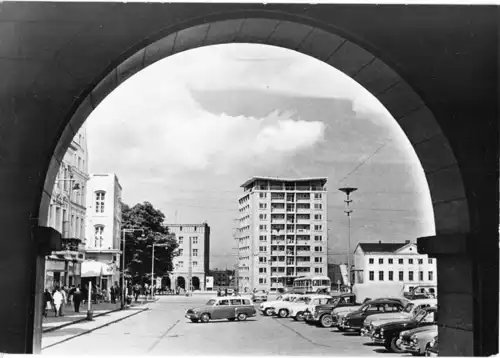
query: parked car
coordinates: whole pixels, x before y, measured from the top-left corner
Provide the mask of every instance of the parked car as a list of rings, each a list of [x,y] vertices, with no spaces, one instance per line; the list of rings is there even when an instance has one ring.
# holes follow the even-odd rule
[[[438,356],[439,349],[438,348],[438,336],[436,335],[431,341],[429,344],[428,348],[426,348],[425,355],[426,356],[430,356],[435,357],[433,356]]]
[[[353,312],[363,309],[367,306],[369,302],[379,300],[379,299],[374,300],[370,300],[366,300],[363,304],[357,304],[350,306],[346,306],[340,307],[333,309],[332,314],[331,312],[333,322],[333,326],[335,326],[341,331],[345,330],[340,326],[340,324],[345,316],[350,313]]]
[[[239,321],[243,321],[247,319],[247,317],[252,317],[256,315],[256,310],[251,300],[250,299],[235,297],[218,297],[208,300],[205,305],[187,310],[185,316],[185,317],[189,319],[194,323],[200,322],[205,323],[209,322],[211,320],[227,319],[230,321],[238,320]]]
[[[437,306],[437,299],[421,299],[419,300],[409,301],[402,311],[400,312],[377,314],[372,315],[366,318],[363,324],[361,331],[361,335],[366,336],[370,336],[375,328],[389,321],[397,321],[409,319],[413,319],[418,312],[422,309],[428,307],[432,307]]]
[[[348,306],[353,307],[361,307],[355,303],[355,295],[350,293],[344,293],[337,297],[333,297],[325,304],[315,305],[312,309],[307,309],[304,315],[304,318],[307,323],[314,324],[318,324],[325,328],[329,328],[334,325],[334,321],[332,315],[334,309]]]
[[[385,299],[387,300],[381,300],[369,301],[366,307],[357,311],[351,312],[344,317],[343,318],[339,326],[342,330],[348,330],[361,331],[364,321],[368,316],[377,314],[386,313],[390,313],[401,312],[404,308],[404,304],[400,301]]]
[[[430,343],[433,339],[438,333],[438,325],[431,325],[429,326],[424,326],[420,327],[410,330],[404,331],[400,333],[398,341],[396,343],[397,347],[401,349],[401,351],[410,353],[415,356],[420,356],[425,355],[425,350],[429,347]]]
[[[294,300],[297,298],[302,296],[303,295],[295,294],[285,294],[277,297],[276,300],[272,301],[262,302],[258,309],[262,312],[261,313],[267,316],[272,316],[274,309],[273,305],[274,306],[279,302],[289,302]]]
[[[437,307],[431,307],[420,311],[414,319],[408,320],[404,320],[397,322],[391,322],[380,325],[379,327],[375,329],[372,338],[373,343],[382,344],[390,352],[402,353],[402,349],[397,346],[397,341],[401,332],[424,326],[433,325],[437,323]]]
[[[255,302],[259,301],[262,302],[266,302],[268,299],[268,292],[264,290],[259,290],[253,293],[252,294],[252,300]]]
[[[302,304],[307,303],[308,299],[317,295],[309,294],[311,295],[300,295],[295,298],[295,299],[288,301],[283,301],[274,303],[271,308],[273,308],[272,315],[276,315],[280,318],[287,318],[289,315],[292,308],[297,304]]]
[[[305,311],[311,309],[316,305],[322,304],[326,304],[329,302],[334,302],[335,299],[328,295],[311,295],[313,296],[306,297],[304,301],[297,302],[292,306],[290,307],[289,312],[289,317],[290,317],[297,321],[301,321],[304,320],[304,315]]]

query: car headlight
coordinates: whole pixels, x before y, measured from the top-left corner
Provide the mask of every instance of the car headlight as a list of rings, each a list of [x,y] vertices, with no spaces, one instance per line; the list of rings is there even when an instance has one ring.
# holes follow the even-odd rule
[[[435,338],[434,338],[430,341],[429,345],[431,348],[434,347],[435,343]]]
[[[411,336],[411,341],[416,344],[417,342],[418,344],[418,339],[416,335],[412,335],[414,336]]]

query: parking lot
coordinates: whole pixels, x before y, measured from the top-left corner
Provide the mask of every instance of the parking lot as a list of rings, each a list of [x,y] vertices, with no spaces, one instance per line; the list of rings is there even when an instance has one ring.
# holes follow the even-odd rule
[[[184,317],[185,309],[203,304],[210,296],[164,296],[157,302],[151,305],[149,310],[120,322],[97,330],[46,349],[42,353],[52,355],[66,355],[70,353],[80,355],[114,355],[118,354],[131,355],[321,355],[348,356],[398,356],[385,352],[383,347],[371,345],[368,339],[349,333],[341,333],[333,329],[325,329],[288,319],[265,317],[260,314],[243,322],[215,321],[204,324],[191,322]]]

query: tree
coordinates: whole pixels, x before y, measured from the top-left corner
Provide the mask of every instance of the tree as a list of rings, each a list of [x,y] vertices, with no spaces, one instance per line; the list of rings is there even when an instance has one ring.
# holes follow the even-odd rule
[[[136,229],[137,231],[125,233],[126,237],[125,254],[125,259],[126,277],[135,283],[150,282],[151,278],[152,250],[152,244],[163,244],[167,246],[155,247],[155,261],[154,265],[155,277],[163,277],[173,270],[173,265],[172,260],[175,255],[178,245],[173,235],[169,234],[168,229],[162,224],[166,216],[159,210],[154,208],[152,204],[147,202],[137,204],[131,208],[122,202],[122,229]]]

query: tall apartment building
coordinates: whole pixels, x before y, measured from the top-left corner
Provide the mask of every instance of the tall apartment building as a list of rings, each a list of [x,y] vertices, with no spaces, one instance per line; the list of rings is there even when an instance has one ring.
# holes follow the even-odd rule
[[[210,241],[210,226],[206,223],[200,224],[166,224],[170,234],[174,234],[179,246],[178,249],[178,256],[174,257],[173,261],[174,269],[170,278],[170,285],[171,289],[181,288],[195,290],[205,290],[206,277],[209,273]],[[191,275],[191,288],[188,284]]]
[[[430,258],[425,254],[419,254],[415,243],[411,243],[409,240],[403,243],[384,243],[380,241],[377,243],[359,243],[354,252],[354,283],[379,282],[400,282],[404,284],[406,292],[418,285],[437,285],[436,259]]]
[[[117,176],[113,173],[92,173],[87,185],[88,196],[87,199],[87,208],[86,227],[87,237],[85,249],[86,251],[86,259],[82,276],[87,277],[92,277],[97,268],[101,268],[100,282],[95,283],[102,288],[107,288],[116,281],[119,283],[121,262],[121,237],[122,215],[121,205],[122,189]]]
[[[87,181],[89,180],[88,171],[88,161],[86,129],[85,123],[74,137],[64,156],[55,181],[48,212],[48,225],[61,233],[63,249],[46,257],[45,274],[45,287],[49,289],[58,286],[80,284],[81,264],[84,259],[85,226]]]
[[[327,178],[305,178],[291,179],[260,177],[253,177],[241,185],[245,192],[239,199],[238,259],[239,259],[238,274],[239,289],[241,292],[261,289],[274,291],[278,288],[292,286],[295,277],[311,275],[327,275]]]

